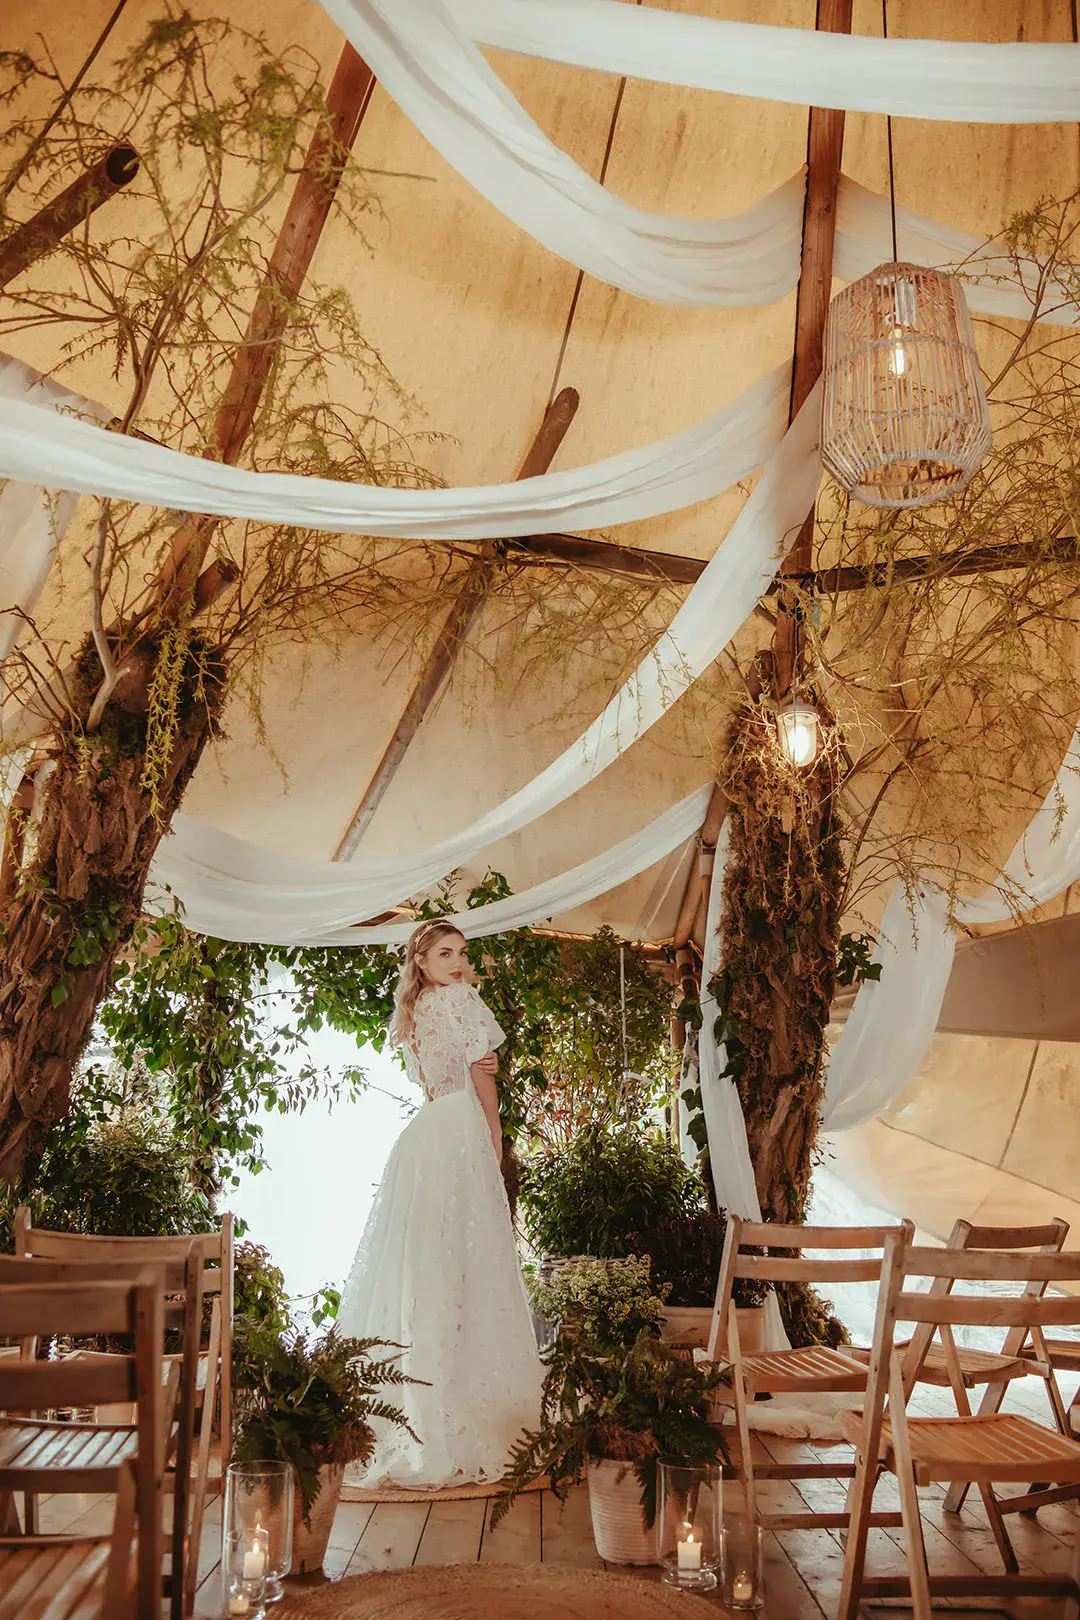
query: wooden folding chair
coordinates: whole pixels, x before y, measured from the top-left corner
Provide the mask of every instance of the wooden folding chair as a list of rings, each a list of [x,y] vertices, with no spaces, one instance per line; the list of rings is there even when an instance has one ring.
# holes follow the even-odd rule
[[[733,1294],[735,1279],[746,1278],[759,1282],[879,1282],[886,1238],[896,1235],[909,1242],[914,1232],[909,1222],[895,1228],[807,1227],[752,1223],[730,1216],[715,1299],[707,1356],[715,1362],[726,1330],[746,1517],[774,1530],[846,1528],[848,1512],[757,1513],[756,1479],[805,1480],[827,1478],[853,1480],[855,1462],[754,1464],[751,1449],[746,1403],[760,1395],[846,1393],[861,1397],[867,1387],[868,1367],[844,1349],[823,1346],[747,1355],[742,1351]],[[843,1258],[807,1259],[793,1252],[803,1248],[879,1252]],[[873,1523],[885,1527],[899,1526],[900,1518],[896,1512],[876,1514]]]
[[[862,1417],[846,1413],[843,1427],[856,1446],[856,1465],[843,1585],[837,1620],[852,1620],[866,1599],[903,1598],[910,1602],[915,1620],[930,1620],[933,1597],[1044,1596],[1067,1598],[1066,1620],[1080,1618],[1080,1537],[1069,1577],[1020,1574],[995,1493],[994,1482],[1029,1482],[1043,1477],[1080,1483],[1080,1443],[1026,1417],[998,1412],[971,1415],[952,1330],[957,1324],[1022,1330],[1027,1333],[1055,1325],[1080,1323],[1080,1298],[1048,1299],[1029,1291],[1012,1298],[980,1297],[950,1291],[915,1292],[906,1287],[911,1277],[950,1282],[990,1280],[1049,1284],[1080,1280],[1080,1253],[1025,1253],[917,1248],[891,1237],[886,1246],[867,1395]],[[927,1563],[916,1487],[936,1483],[975,1484],[982,1495],[1005,1568],[1000,1577],[930,1577]],[[909,1417],[907,1402],[918,1368],[904,1368],[895,1332],[899,1321],[939,1334],[958,1408],[955,1418]],[[908,1578],[866,1579],[864,1567],[875,1483],[881,1469],[895,1473],[899,1487],[908,1566]]]
[[[1000,1410],[1010,1383],[1020,1376],[1037,1376],[1043,1379],[1054,1424],[1063,1435],[1071,1435],[1068,1413],[1057,1381],[1048,1342],[1038,1328],[1033,1334],[1020,1327],[1008,1331],[998,1356],[957,1345],[956,1357],[966,1390],[986,1385],[978,1410],[981,1416]],[[1024,1227],[985,1227],[961,1219],[955,1223],[947,1245],[951,1249],[1011,1251],[1029,1250],[1045,1254],[1062,1252],[1069,1230],[1067,1221],[1056,1219],[1044,1225]],[[932,1342],[933,1329],[926,1329],[921,1342],[929,1343],[919,1381],[950,1386],[947,1361],[941,1346]],[[958,1484],[950,1488],[943,1505],[951,1512],[960,1512],[970,1487]],[[1044,1294],[1047,1282],[1036,1279],[1029,1281],[1023,1291],[1038,1299]],[[931,1292],[950,1293],[951,1279],[943,1278],[934,1281]],[[1001,1512],[1015,1511],[1008,1499],[998,1501]],[[1070,1349],[1080,1357],[1080,1343],[1073,1343]],[[1063,1494],[1076,1495],[1072,1489]]]
[[[165,1268],[145,1266],[126,1280],[0,1281],[0,1335],[23,1338],[71,1334],[132,1335],[134,1350],[92,1361],[0,1358],[0,1408],[9,1412],[45,1410],[63,1406],[132,1401],[136,1409],[136,1453],[116,1470],[117,1507],[112,1537],[81,1537],[25,1535],[0,1538],[0,1620],[65,1620],[73,1614],[107,1620],[157,1620],[160,1609],[162,1550],[161,1511],[164,1440],[162,1399]],[[50,1488],[62,1488],[63,1470],[59,1465],[50,1472]],[[137,1558],[132,1569],[133,1532],[137,1529]]]
[[[121,1238],[74,1235],[33,1228],[25,1205],[16,1212],[14,1227],[16,1255],[61,1260],[122,1259],[126,1261],[172,1262],[192,1248],[202,1263],[201,1292],[213,1299],[207,1348],[200,1353],[200,1374],[195,1393],[195,1411],[199,1419],[185,1529],[186,1540],[184,1614],[193,1610],[203,1523],[208,1497],[220,1493],[231,1454],[232,1430],[232,1359],[234,1320],[234,1219],[226,1213],[219,1231],[162,1238]]]
[[[137,1422],[54,1421],[31,1417],[0,1416],[0,1493],[19,1491],[24,1495],[24,1530],[29,1535],[37,1531],[36,1502],[38,1493],[116,1492],[124,1463],[135,1455],[138,1442]],[[191,1251],[183,1260],[164,1261],[153,1269],[161,1275],[166,1296],[165,1325],[182,1328],[182,1353],[163,1360],[161,1393],[163,1450],[159,1468],[173,1490],[172,1568],[164,1583],[174,1620],[182,1616],[187,1543],[187,1519],[202,1306],[202,1263]],[[78,1286],[94,1282],[134,1281],[146,1271],[145,1261],[57,1261],[0,1256],[0,1286],[52,1283]],[[70,1359],[101,1361],[111,1359],[111,1353],[76,1351]],[[25,1338],[20,1348],[27,1359],[37,1354],[37,1339]]]

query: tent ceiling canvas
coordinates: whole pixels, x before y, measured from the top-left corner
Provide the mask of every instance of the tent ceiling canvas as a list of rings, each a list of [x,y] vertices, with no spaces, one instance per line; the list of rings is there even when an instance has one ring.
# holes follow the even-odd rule
[[[582,405],[555,466],[582,464],[695,424],[791,356],[795,297],[762,308],[698,311],[649,304],[584,276],[530,239],[468,188],[377,87],[356,142],[357,161],[371,169],[383,211],[368,227],[373,251],[364,254],[332,218],[317,253],[312,275],[350,290],[370,339],[417,406],[410,426],[443,435],[423,451],[424,462],[450,484],[501,482],[513,475],[554,390],[569,383],[580,391]],[[421,657],[437,630],[439,613],[403,657],[358,620],[335,653],[276,647],[267,659],[263,703],[269,752],[239,700],[227,712],[224,738],[208,751],[185,801],[185,811],[267,848],[330,858],[397,721]],[[786,181],[805,161],[806,109],[637,82],[492,51],[492,64],[542,128],[592,174],[637,207],[703,215],[737,214]],[[479,653],[499,663],[503,679],[480,678],[480,663],[467,659],[409,751],[360,848],[371,858],[409,853],[466,824],[539,771],[599,709],[618,678],[591,654],[523,685],[514,681],[515,650],[505,653],[480,624]],[[493,865],[519,890],[587,857],[639,828],[710,777],[724,714],[718,688],[702,687],[591,786],[473,863],[472,876]],[[898,201],[978,236],[994,234],[1010,211],[1078,185],[1076,129],[1065,125],[1000,128],[898,120],[893,129]],[[889,0],[889,33],[899,36],[1064,41],[1073,39],[1071,1]],[[590,931],[604,921],[630,937],[669,938],[693,852],[687,850],[557,922],[572,931]],[[747,494],[739,488],[684,512],[619,527],[618,543],[708,558],[731,526]],[[342,39],[319,6],[294,0],[228,0],[229,19],[267,32],[275,46],[300,41],[331,74]],[[47,21],[61,72],[72,72],[100,29],[109,6],[54,0]],[[878,193],[888,190],[885,120],[848,115],[844,171]],[[813,27],[814,0],[681,0],[670,9],[786,26]],[[73,629],[85,621],[84,583],[74,562],[50,587],[44,611]],[[63,372],[72,386],[115,407],[122,398],[104,359]],[[20,358],[45,371],[59,356],[41,332],[21,334],[8,345]],[[155,0],[131,0],[116,31],[118,44],[131,41],[160,8]],[[28,8],[13,7],[0,18],[0,49],[26,43]],[[854,31],[881,33],[878,0],[856,0]]]

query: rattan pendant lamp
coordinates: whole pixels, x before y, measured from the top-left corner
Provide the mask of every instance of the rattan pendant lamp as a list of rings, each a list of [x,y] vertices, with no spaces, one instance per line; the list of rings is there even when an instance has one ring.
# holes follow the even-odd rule
[[[967,485],[992,446],[989,412],[969,313],[960,281],[951,274],[898,261],[891,119],[888,123],[889,180],[892,209],[893,259],[842,290],[830,304],[824,338],[822,426],[822,459],[827,469],[846,491],[872,507],[899,508],[925,505],[957,493]]]

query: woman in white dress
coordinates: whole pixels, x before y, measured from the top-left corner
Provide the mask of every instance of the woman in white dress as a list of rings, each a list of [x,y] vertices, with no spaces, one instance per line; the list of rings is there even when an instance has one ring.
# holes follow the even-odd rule
[[[501,1172],[502,1142],[495,1076],[504,1033],[472,984],[464,937],[451,925],[438,921],[422,925],[412,934],[398,987],[390,1037],[402,1048],[407,1072],[424,1090],[425,1101],[392,1150],[341,1300],[337,1322],[342,1333],[405,1345],[402,1366],[410,1376],[426,1382],[393,1391],[420,1440],[376,1421],[376,1453],[356,1483],[431,1488],[446,1484],[501,1479],[511,1446],[523,1429],[537,1427],[542,1375]]]

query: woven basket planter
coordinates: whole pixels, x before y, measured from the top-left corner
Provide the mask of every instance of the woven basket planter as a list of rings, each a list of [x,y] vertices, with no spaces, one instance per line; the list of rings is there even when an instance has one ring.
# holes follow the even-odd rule
[[[658,1558],[658,1535],[656,1527],[650,1530],[646,1527],[641,1502],[641,1488],[633,1464],[605,1459],[589,1459],[587,1470],[590,1506],[594,1538],[598,1554],[605,1562],[637,1566],[655,1564]]]
[[[290,1573],[294,1575],[314,1573],[322,1569],[340,1496],[345,1470],[345,1464],[323,1466],[319,1471],[320,1489],[312,1508],[309,1527],[303,1522],[300,1492],[296,1493],[294,1510],[293,1547]]]

